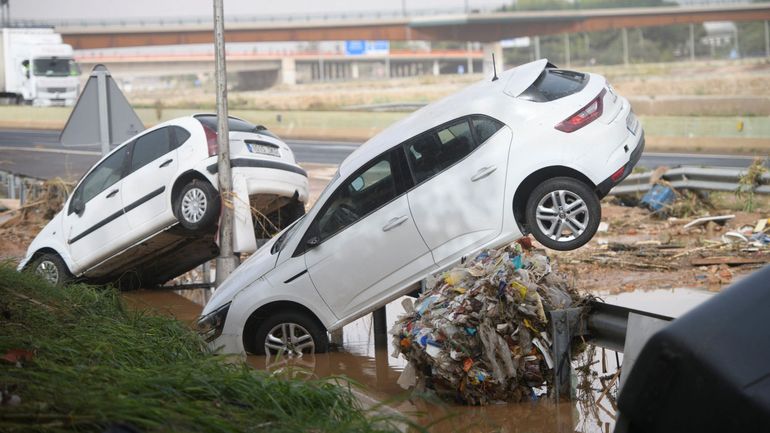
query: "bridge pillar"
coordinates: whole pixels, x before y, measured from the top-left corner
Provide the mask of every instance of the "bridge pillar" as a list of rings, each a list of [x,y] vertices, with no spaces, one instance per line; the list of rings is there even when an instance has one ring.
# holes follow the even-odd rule
[[[354,62],[351,63],[351,77],[354,81],[355,80],[359,79],[359,67],[358,63],[354,61]]]
[[[285,57],[281,59],[281,80],[282,84],[293,85],[297,84],[296,63],[296,59],[292,57]]]
[[[766,56],[770,58],[770,26],[769,22],[765,19],[764,24],[765,48],[765,52]]]
[[[565,66],[568,67],[570,66],[571,60],[570,45],[570,41],[569,34],[565,32],[564,37],[564,56]]]
[[[436,76],[440,75],[440,65],[438,60],[437,59],[433,61],[432,73],[435,77]]]
[[[498,42],[492,42],[482,44],[483,56],[483,74],[490,76],[493,74],[492,54],[494,53],[498,75],[504,70],[503,52],[502,45]]]
[[[622,28],[621,31],[622,35],[622,39],[623,59],[624,65],[628,65],[629,63],[629,56],[628,35],[627,28]]]
[[[541,59],[540,36],[535,36],[531,39],[533,39],[534,52],[534,56],[535,60],[537,60]]]

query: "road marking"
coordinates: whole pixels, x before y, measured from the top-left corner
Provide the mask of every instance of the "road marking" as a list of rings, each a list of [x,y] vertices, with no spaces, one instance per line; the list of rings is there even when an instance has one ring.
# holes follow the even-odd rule
[[[101,152],[93,151],[69,150],[62,149],[40,148],[21,147],[5,146],[0,146],[0,151],[5,150],[33,152],[51,153],[62,154],[80,155],[87,156],[101,156]]]

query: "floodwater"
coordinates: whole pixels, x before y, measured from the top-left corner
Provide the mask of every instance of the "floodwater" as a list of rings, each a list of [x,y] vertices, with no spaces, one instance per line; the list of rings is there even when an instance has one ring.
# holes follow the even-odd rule
[[[407,363],[402,357],[394,358],[389,355],[393,348],[389,337],[387,348],[375,348],[371,315],[345,326],[343,333],[343,348],[335,352],[307,356],[293,360],[248,356],[247,361],[250,365],[279,375],[298,378],[346,377],[351,379],[355,393],[364,396],[363,400],[384,402],[381,412],[397,412],[434,432],[502,432],[507,433],[526,432],[541,433],[587,432],[606,433],[613,431],[616,409],[614,399],[602,394],[603,387],[600,378],[610,383],[622,361],[622,354],[595,348],[589,357],[593,360],[590,398],[583,394],[580,402],[563,400],[557,403],[547,397],[525,403],[492,405],[484,407],[472,407],[436,401],[429,397],[413,395],[395,383]],[[608,302],[672,317],[677,317],[713,295],[708,291],[690,289],[668,289],[664,290],[639,290],[617,294],[596,294]],[[193,323],[210,294],[206,289],[175,292],[165,291],[137,291],[123,294],[130,306],[173,316],[186,323]],[[386,307],[388,330],[403,311],[399,299]]]

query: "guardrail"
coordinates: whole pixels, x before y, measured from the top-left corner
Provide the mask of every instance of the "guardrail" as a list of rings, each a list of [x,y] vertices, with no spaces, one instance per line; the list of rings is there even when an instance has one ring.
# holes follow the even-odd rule
[[[674,189],[681,189],[734,192],[739,188],[739,180],[747,174],[748,168],[707,168],[683,166],[671,169],[664,173],[661,178],[669,183]],[[650,183],[652,172],[630,174],[622,183],[611,190],[610,194],[614,196],[643,193],[649,191],[654,185]],[[770,173],[764,173],[759,177],[757,186],[753,189],[754,193],[763,194],[770,194]]]
[[[15,174],[11,172],[0,170],[0,189],[6,198],[13,199],[19,199],[20,206],[23,206],[30,195],[34,196],[39,194],[42,190],[43,180],[39,179]]]

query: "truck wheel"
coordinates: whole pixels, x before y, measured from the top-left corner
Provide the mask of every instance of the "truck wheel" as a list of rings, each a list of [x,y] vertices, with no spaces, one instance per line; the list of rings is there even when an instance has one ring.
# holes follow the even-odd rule
[[[587,243],[595,234],[601,218],[601,207],[596,193],[585,183],[570,177],[558,177],[544,181],[534,189],[527,201],[526,210],[526,219],[529,230],[538,241],[548,248],[563,251],[572,250],[580,247]]]
[[[260,324],[255,334],[254,347],[257,355],[266,355],[288,357],[300,357],[306,354],[325,353],[328,349],[328,337],[325,329],[315,320],[304,313],[296,311],[283,311],[269,317]]]
[[[208,182],[197,179],[194,179],[183,187],[174,203],[174,212],[181,225],[187,229],[193,231],[198,231],[209,228],[215,223],[220,213],[220,201],[218,191]]]
[[[68,268],[59,255],[51,253],[44,253],[37,259],[35,261],[31,267],[31,270],[37,275],[50,284],[55,287],[63,287],[74,279]]]

